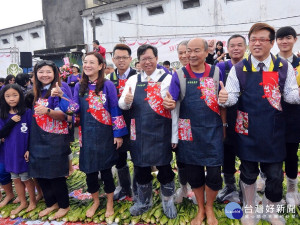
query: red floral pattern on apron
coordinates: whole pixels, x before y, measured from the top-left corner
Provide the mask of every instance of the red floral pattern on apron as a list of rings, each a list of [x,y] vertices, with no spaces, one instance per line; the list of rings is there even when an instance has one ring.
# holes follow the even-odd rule
[[[178,125],[178,137],[180,140],[189,141],[193,141],[191,126],[190,119],[183,119],[179,118]]]
[[[116,88],[119,90],[118,98],[119,97],[121,96],[123,91],[125,87],[125,85],[127,81],[127,79],[120,79],[118,80],[119,84]]]
[[[237,116],[235,130],[237,133],[245,135],[248,135],[248,123],[249,125],[248,117],[248,113],[237,110]]]
[[[271,105],[272,106],[276,109],[280,111],[282,111],[281,100],[281,94],[279,88],[279,77],[278,72],[273,72],[263,71],[262,78],[263,82],[259,84],[262,85],[264,90],[264,94],[262,97],[267,99]]]
[[[136,140],[136,130],[135,119],[131,119],[130,128],[130,140]]]
[[[86,111],[88,112],[98,121],[103,124],[108,125],[112,125],[111,115],[110,114],[103,106],[106,101],[106,96],[101,92],[99,96],[95,94],[95,93],[92,89],[91,91],[90,89],[88,98],[85,100],[88,101],[89,107],[90,108]]]
[[[68,128],[67,121],[62,121],[56,120],[52,118],[48,115],[47,114],[41,115],[34,114],[33,116],[34,118],[35,116],[36,122],[40,128],[46,132],[50,133],[63,134],[68,134]],[[42,105],[46,107],[48,106],[48,99],[43,99],[41,98],[37,101],[39,105]]]
[[[163,107],[163,99],[161,95],[161,83],[155,82],[148,82],[148,85],[146,89],[145,90],[147,93],[147,98],[144,99],[147,100],[151,108],[158,114],[162,116],[167,118],[171,118],[171,112]]]
[[[202,94],[201,99],[203,99],[208,107],[215,112],[220,115],[220,109],[218,104],[218,100],[216,95],[216,91],[214,81],[214,79],[210,77],[201,77],[200,80],[200,86],[197,88],[200,89]]]

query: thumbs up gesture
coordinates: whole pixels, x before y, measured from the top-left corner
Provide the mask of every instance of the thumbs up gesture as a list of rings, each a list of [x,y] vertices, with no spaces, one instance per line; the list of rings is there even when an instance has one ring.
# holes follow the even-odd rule
[[[56,87],[52,88],[51,92],[51,96],[54,97],[58,97],[56,96],[61,97],[63,96],[63,92],[59,86],[57,81],[56,83]]]
[[[169,91],[166,92],[166,96],[163,100],[163,104],[164,108],[168,110],[172,110],[176,107],[176,103],[173,99],[172,95],[169,92]]]
[[[125,99],[124,100],[127,105],[128,105],[132,104],[133,100],[133,96],[134,97],[132,93],[131,87],[129,87],[129,91],[128,92],[125,96]]]
[[[222,81],[220,81],[220,84],[221,88],[219,94],[219,101],[222,105],[223,104],[227,101],[228,97],[228,92],[226,90]]]

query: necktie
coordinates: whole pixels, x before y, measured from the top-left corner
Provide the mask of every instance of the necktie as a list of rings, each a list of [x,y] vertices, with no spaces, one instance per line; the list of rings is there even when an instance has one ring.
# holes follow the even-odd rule
[[[259,63],[258,66],[260,69],[259,71],[263,71],[263,67],[266,65],[263,63]]]

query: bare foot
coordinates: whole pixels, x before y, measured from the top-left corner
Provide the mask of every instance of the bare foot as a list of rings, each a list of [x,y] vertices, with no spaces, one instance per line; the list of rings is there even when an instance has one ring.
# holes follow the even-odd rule
[[[47,215],[51,212],[59,208],[58,204],[57,203],[53,205],[52,206],[47,208],[43,210],[39,213],[39,217],[43,217]]]
[[[14,197],[14,195],[6,195],[6,196],[0,204],[0,208],[8,204]]]
[[[95,203],[95,200],[93,204],[86,212],[86,217],[93,217],[93,216],[98,208],[100,203],[98,202],[100,201],[96,201]]]
[[[198,212],[195,218],[191,221],[191,225],[201,225],[203,221],[205,218],[205,214],[204,210],[199,212]]]
[[[20,206],[19,205],[16,209],[12,210],[10,214],[12,215],[16,215],[21,211],[26,208],[27,208],[28,204],[27,206],[27,202],[23,202],[25,203],[21,203]]]
[[[15,204],[20,203],[20,200],[18,196],[17,197],[13,202]]]
[[[114,208],[113,207],[109,207],[107,204],[106,212],[105,213],[105,217],[109,217],[113,215],[114,213]]]
[[[35,202],[33,203],[30,202],[28,208],[27,207],[26,212],[29,212],[35,209],[36,207],[36,203]]]
[[[40,201],[43,197],[43,195],[39,193],[36,195],[36,202]]]
[[[54,218],[55,219],[61,218],[62,217],[66,215],[70,209],[70,207],[64,209],[63,208],[59,208],[59,210],[55,213]]]
[[[207,224],[210,225],[217,225],[218,223],[218,221],[215,216],[213,209],[209,207],[210,208],[205,208],[205,210],[207,218]]]

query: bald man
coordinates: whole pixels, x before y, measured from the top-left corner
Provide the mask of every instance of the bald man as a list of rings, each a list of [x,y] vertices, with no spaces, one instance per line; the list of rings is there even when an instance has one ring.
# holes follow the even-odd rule
[[[191,222],[192,225],[200,225],[206,217],[209,225],[216,225],[218,223],[213,210],[213,203],[219,190],[222,188],[221,167],[223,160],[223,126],[226,122],[226,118],[225,111],[218,106],[219,81],[223,81],[223,77],[218,67],[208,65],[205,61],[208,54],[208,45],[206,41],[200,38],[195,38],[188,42],[186,54],[189,62],[186,66],[181,68],[173,75],[169,91],[164,101],[165,108],[170,109],[179,108],[178,135],[178,143],[177,160],[186,171],[188,184],[190,184],[195,194],[198,205],[198,214]],[[180,103],[180,107],[176,107],[176,102]],[[205,190],[206,204],[204,202],[204,192]],[[205,166],[207,173],[206,177],[204,170]]]

